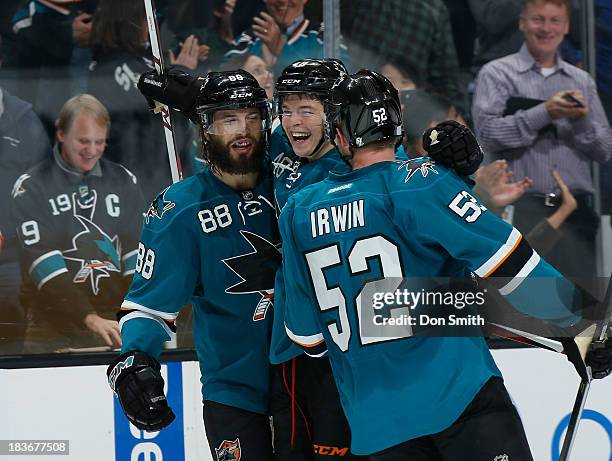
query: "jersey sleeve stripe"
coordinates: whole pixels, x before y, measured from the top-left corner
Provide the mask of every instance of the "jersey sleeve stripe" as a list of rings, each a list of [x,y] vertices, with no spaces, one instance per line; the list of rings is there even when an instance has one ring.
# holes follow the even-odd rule
[[[534,251],[525,238],[522,237],[511,253],[507,255],[503,261],[497,267],[493,272],[489,273],[489,277],[492,281],[494,278],[501,279],[510,279],[516,277],[533,255]],[[506,281],[502,281],[501,284],[505,284]]]
[[[145,313],[147,317],[154,317],[159,321],[164,322],[169,329],[173,332],[176,332],[176,325],[175,321],[167,320],[162,319],[152,314]],[[117,320],[120,321],[125,317],[129,316],[132,312],[140,312],[140,311],[129,309],[121,309],[117,314]]]
[[[124,270],[123,273],[124,276],[131,275],[135,272],[136,263],[137,255],[137,249],[128,253],[122,257],[122,266]]]
[[[47,275],[37,283],[37,289],[40,290],[44,284],[55,277],[68,272],[67,268],[63,267]]]
[[[533,270],[539,263],[541,258],[538,253],[532,250],[532,255],[515,277],[511,279],[509,283],[499,289],[500,294],[504,296],[508,295],[514,291],[529,275]]]
[[[121,310],[136,310],[148,313],[158,317],[164,320],[175,321],[178,315],[178,312],[165,312],[152,309],[133,302],[126,299],[123,302],[121,306]]]
[[[312,353],[311,351],[307,350],[304,351],[307,356],[315,358],[320,358],[326,356],[327,352],[327,349],[322,352],[317,354]]]
[[[479,277],[486,278],[490,276],[510,255],[515,250],[522,239],[522,236],[517,229],[513,228],[506,242],[498,249],[494,255],[477,269],[474,271]]]
[[[322,334],[320,333],[314,335],[308,336],[302,336],[294,334],[285,324],[285,329],[289,338],[294,342],[307,351],[307,354],[313,356],[313,357],[320,356],[326,352],[327,350],[326,344]]]
[[[122,261],[125,261],[137,255],[138,251],[136,249],[126,253],[122,256]]]
[[[45,283],[57,276],[68,272],[64,259],[61,252],[56,249],[41,256],[34,261],[30,267],[29,272],[32,279],[36,284],[39,291]]]
[[[51,251],[46,253],[40,256],[33,261],[28,271],[31,276],[32,272],[36,269],[36,267],[42,263],[47,259],[55,256],[59,256],[63,261],[63,256],[61,252],[58,250],[53,250]]]
[[[136,311],[131,311],[122,316],[119,320],[119,325],[120,331],[126,322],[132,319],[139,318],[147,318],[152,320],[156,322],[161,325],[166,333],[167,333],[171,340],[175,338],[176,332],[176,327],[172,328],[169,323],[153,315],[144,312]]]

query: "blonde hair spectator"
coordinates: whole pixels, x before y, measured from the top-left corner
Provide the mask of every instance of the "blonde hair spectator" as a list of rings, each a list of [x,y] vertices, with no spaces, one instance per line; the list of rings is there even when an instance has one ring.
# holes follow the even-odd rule
[[[99,123],[107,126],[107,130],[110,129],[110,116],[108,111],[104,105],[96,98],[89,94],[81,94],[68,99],[61,109],[56,124],[57,129],[67,132],[71,126],[77,114],[84,112],[92,116]]]

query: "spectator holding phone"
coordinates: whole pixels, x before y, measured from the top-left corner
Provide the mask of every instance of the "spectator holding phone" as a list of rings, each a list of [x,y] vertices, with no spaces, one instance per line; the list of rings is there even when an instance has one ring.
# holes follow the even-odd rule
[[[513,225],[522,231],[527,231],[542,219],[550,216],[561,206],[564,191],[551,171],[556,170],[575,199],[578,208],[565,221],[561,229],[563,235],[549,257],[549,261],[568,276],[595,274],[595,238],[599,223],[599,217],[592,207],[594,189],[590,172],[591,161],[606,162],[612,154],[612,133],[593,80],[586,72],[564,61],[559,54],[559,47],[569,29],[570,0],[524,0],[519,25],[525,41],[519,52],[491,62],[483,67],[478,76],[472,111],[476,132],[484,150],[496,158],[505,159],[517,179],[528,177],[534,181],[532,187],[515,205]]]

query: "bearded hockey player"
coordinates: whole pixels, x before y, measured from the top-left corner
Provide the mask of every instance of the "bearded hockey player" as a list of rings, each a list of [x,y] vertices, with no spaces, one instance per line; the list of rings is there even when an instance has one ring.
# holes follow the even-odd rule
[[[247,71],[213,72],[190,83],[190,110],[184,112],[199,125],[204,157],[209,165],[203,172],[175,184],[163,191],[151,205],[145,218],[134,279],[119,316],[123,344],[122,353],[108,369],[109,384],[118,395],[128,419],[139,428],[151,431],[159,430],[171,423],[174,416],[165,399],[158,358],[163,342],[173,338],[176,318],[181,307],[191,303],[194,314],[194,339],[201,370],[205,428],[213,459],[227,459],[225,451],[244,459],[272,460],[272,444],[268,415],[269,363],[268,359],[274,277],[280,258],[272,194],[272,177],[263,167],[270,127],[270,116],[265,92]],[[140,78],[142,84],[154,76],[145,74]]]

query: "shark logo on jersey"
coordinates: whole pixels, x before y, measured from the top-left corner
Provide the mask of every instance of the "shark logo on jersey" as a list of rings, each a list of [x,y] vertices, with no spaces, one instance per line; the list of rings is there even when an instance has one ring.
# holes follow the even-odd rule
[[[27,191],[26,190],[23,186],[23,182],[24,182],[31,177],[30,175],[26,173],[27,174],[22,174],[16,181],[13,187],[12,192],[12,197],[15,198],[25,193]]]
[[[276,246],[261,236],[241,229],[240,233],[252,248],[252,252],[228,258],[222,260],[227,267],[240,277],[241,281],[227,288],[225,292],[229,294],[240,294],[259,293],[262,297],[256,306],[253,315],[253,321],[264,320],[268,309],[273,304],[274,284],[276,271],[281,261],[281,253]]]
[[[219,447],[215,449],[217,461],[240,461],[241,457],[241,450],[239,437],[233,441],[223,440]]]
[[[165,194],[169,188],[166,188],[161,192],[151,204],[145,215],[145,220],[146,224],[149,224],[150,218],[154,217],[160,220],[163,218],[164,213],[170,210],[175,207],[175,203],[165,199]]]
[[[439,174],[434,167],[434,163],[431,161],[423,161],[411,159],[411,160],[397,162],[399,163],[398,170],[405,168],[408,174],[404,180],[405,183],[412,179],[419,171],[422,177],[427,177],[430,172],[435,174]]]
[[[75,214],[75,218],[80,222],[84,229],[72,238],[73,247],[62,252],[65,261],[68,266],[77,265],[70,273],[76,273],[73,279],[73,283],[83,283],[89,280],[93,294],[97,296],[99,292],[99,285],[100,279],[110,277],[110,272],[120,272],[120,261],[119,257],[120,247],[118,236],[111,238],[91,220],[85,217]]]

